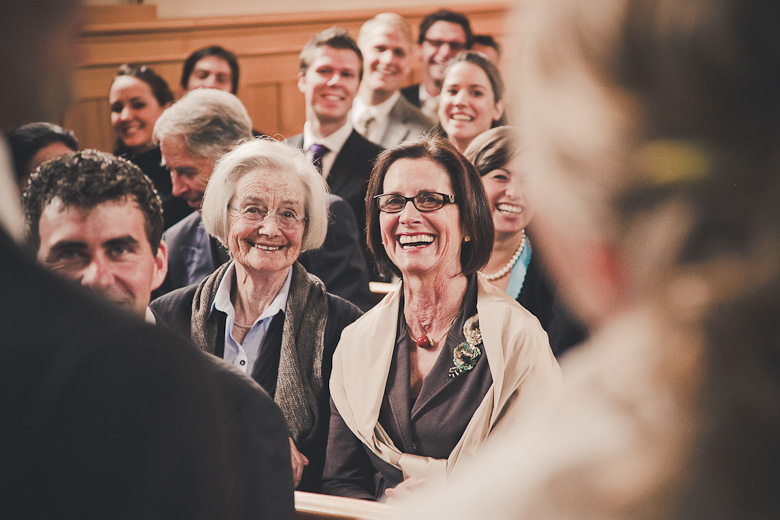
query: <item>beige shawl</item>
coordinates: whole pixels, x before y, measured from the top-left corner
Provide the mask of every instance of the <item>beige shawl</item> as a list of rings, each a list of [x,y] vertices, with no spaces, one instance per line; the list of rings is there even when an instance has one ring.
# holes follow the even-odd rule
[[[477,306],[484,347],[493,380],[493,384],[473,416],[460,440],[447,460],[402,453],[393,443],[378,420],[394,348],[402,286],[390,293],[374,308],[344,330],[333,360],[333,370],[330,383],[331,396],[347,427],[379,458],[402,470],[405,478],[413,476],[430,480],[451,474],[461,461],[472,458],[499,427],[520,420],[535,406],[543,405],[560,386],[560,370],[549,346],[547,336],[536,318],[505,293],[478,276]]]

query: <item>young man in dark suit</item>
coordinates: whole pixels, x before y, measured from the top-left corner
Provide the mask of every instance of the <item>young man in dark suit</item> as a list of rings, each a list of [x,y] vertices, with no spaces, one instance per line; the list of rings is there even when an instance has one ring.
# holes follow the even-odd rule
[[[306,120],[303,133],[289,138],[288,143],[301,147],[318,167],[327,180],[332,193],[341,197],[350,205],[357,219],[362,244],[369,266],[374,265],[365,248],[365,195],[373,163],[382,148],[366,139],[353,129],[348,117],[354,99],[357,93],[363,73],[363,59],[360,49],[346,30],[334,27],[318,33],[304,46],[299,59],[298,88],[305,96]]]

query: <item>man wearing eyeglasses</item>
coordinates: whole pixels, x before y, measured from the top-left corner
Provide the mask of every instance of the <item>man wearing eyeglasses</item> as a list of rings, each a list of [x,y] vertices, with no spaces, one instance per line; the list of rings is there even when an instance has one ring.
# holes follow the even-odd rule
[[[447,62],[460,52],[471,48],[473,41],[473,34],[468,18],[462,13],[446,10],[440,10],[426,16],[421,22],[418,40],[418,55],[422,63],[421,82],[401,89],[402,94],[413,104],[421,109],[425,115],[433,119],[437,119],[436,111]]]

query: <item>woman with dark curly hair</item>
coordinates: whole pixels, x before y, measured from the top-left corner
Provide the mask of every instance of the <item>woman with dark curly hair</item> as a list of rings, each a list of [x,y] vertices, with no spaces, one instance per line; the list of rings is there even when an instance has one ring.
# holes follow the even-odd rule
[[[381,153],[374,167],[366,200],[368,241],[380,270],[401,276],[402,284],[354,324],[345,329],[334,357],[331,384],[331,419],[323,491],[332,494],[374,500],[403,496],[422,484],[462,470],[495,432],[516,421],[522,422],[528,409],[545,402],[559,383],[559,369],[539,322],[508,295],[476,274],[489,259],[493,240],[493,224],[481,180],[471,164],[444,138],[424,138]]]

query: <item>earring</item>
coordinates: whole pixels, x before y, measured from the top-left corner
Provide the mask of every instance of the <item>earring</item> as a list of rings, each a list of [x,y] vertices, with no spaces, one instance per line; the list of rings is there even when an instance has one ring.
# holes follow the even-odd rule
[[[463,238],[463,242],[469,242],[471,241],[471,237],[469,235],[465,235]]]

